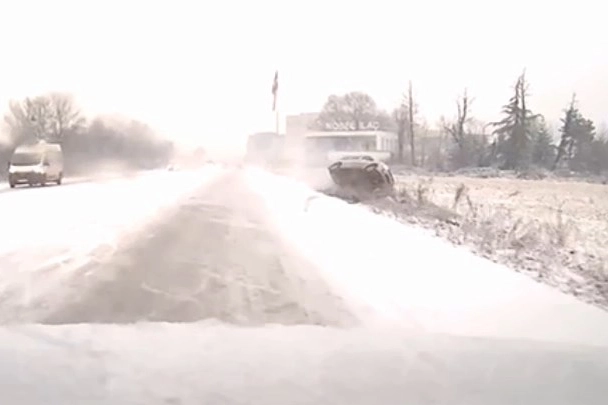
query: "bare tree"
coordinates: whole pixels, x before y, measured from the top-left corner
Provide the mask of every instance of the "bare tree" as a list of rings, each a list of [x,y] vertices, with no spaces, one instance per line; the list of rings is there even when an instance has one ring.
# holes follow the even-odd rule
[[[16,145],[43,140],[62,143],[67,173],[81,173],[95,171],[100,165],[104,166],[108,163],[126,168],[145,169],[165,166],[172,157],[174,150],[172,143],[157,136],[152,128],[143,123],[125,118],[103,119],[94,119],[87,125],[71,95],[59,93],[51,93],[46,95],[20,100],[10,100],[4,119],[8,128],[10,137],[0,144],[0,168],[5,166]]]
[[[408,125],[410,145],[410,150],[411,160],[412,166],[416,166],[415,140],[415,130],[414,132],[415,125],[414,121],[415,111],[416,107],[415,106],[413,97],[412,84],[411,80],[409,81],[408,90],[407,102],[408,112]]]
[[[450,122],[443,120],[442,125],[444,132],[449,135],[456,147],[450,148],[450,158],[452,167],[459,168],[468,166],[474,164],[473,154],[479,153],[474,137],[471,133],[471,125],[470,108],[473,100],[468,95],[467,89],[465,89],[462,95],[457,98],[456,103],[456,116],[454,120]],[[479,134],[474,135],[479,137]]]
[[[463,95],[459,97],[456,102],[457,110],[457,114],[455,122],[451,123],[443,123],[444,129],[452,138],[458,147],[460,149],[464,149],[467,132],[465,128],[466,124],[470,121],[469,111],[472,101],[469,97],[466,89],[465,88]]]
[[[9,110],[4,117],[4,120],[10,131],[10,136],[9,143],[19,142],[29,133],[33,133],[33,131],[29,130],[31,125],[32,124],[24,107],[24,103],[13,100],[12,99],[9,103]]]
[[[44,139],[49,127],[50,120],[48,99],[44,97],[36,97],[34,98],[27,98],[20,102],[13,100],[9,102],[9,111],[4,118],[10,129],[12,141],[17,143],[34,141],[40,139]]]
[[[84,119],[77,108],[70,95],[58,93],[31,98],[27,98],[22,101],[10,101],[9,106],[9,111],[5,116],[5,121],[9,126],[13,142],[19,143],[40,140],[46,140],[54,142],[60,142],[67,131],[78,131],[84,124]]]
[[[429,129],[428,125],[426,121],[422,121],[418,126],[418,132],[417,130],[419,149],[418,158],[418,162],[417,162],[420,167],[425,167],[427,160],[427,148]]]
[[[52,123],[49,136],[53,138],[56,141],[61,141],[66,133],[67,132],[79,132],[84,126],[85,120],[76,106],[71,95],[59,93],[53,93],[48,96],[50,103],[49,107],[52,119]]]
[[[379,129],[385,129],[390,126],[390,118],[387,113],[379,109],[371,96],[365,93],[359,92],[351,92],[342,96],[334,95],[329,96],[320,113],[314,125],[317,129],[326,129],[336,124],[344,124],[348,126],[349,130],[359,130],[366,129],[365,125],[373,121],[379,124]]]
[[[405,159],[404,153],[405,147],[405,136],[408,126],[409,118],[407,100],[404,95],[400,104],[393,112],[393,118],[397,126],[397,137],[398,155],[398,159],[400,163],[404,163]]]

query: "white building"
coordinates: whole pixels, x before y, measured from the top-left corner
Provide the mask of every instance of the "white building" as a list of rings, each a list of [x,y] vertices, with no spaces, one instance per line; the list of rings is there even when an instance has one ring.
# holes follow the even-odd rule
[[[309,113],[286,117],[286,138],[285,142],[286,152],[290,159],[303,163],[323,164],[343,156],[364,153],[385,161],[390,159],[397,152],[397,135],[393,132],[378,130],[374,123],[363,125],[364,129],[356,130],[354,125],[347,123],[342,123],[331,125],[331,129],[320,131],[310,129],[318,117],[318,113]]]
[[[364,153],[385,161],[389,160],[397,147],[397,137],[395,133],[385,131],[365,130],[357,131],[311,131],[306,134],[305,139],[305,147],[307,155],[314,154],[320,157],[322,156],[329,160],[334,160],[344,156]]]

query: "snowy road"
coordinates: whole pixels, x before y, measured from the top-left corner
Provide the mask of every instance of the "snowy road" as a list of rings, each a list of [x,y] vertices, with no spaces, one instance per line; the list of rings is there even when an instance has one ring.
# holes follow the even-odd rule
[[[298,257],[283,244],[267,225],[260,202],[253,199],[242,179],[235,174],[227,174],[179,202],[175,210],[152,224],[152,229],[141,238],[120,249],[106,260],[92,263],[71,281],[77,292],[49,315],[39,320],[46,323],[81,323],[102,322],[107,323],[149,321],[186,322],[213,319],[229,323],[246,325],[281,324],[312,324],[342,326],[353,323],[353,318],[343,307],[341,300],[331,294],[327,286],[304,259]]]
[[[65,185],[40,188],[27,188],[8,189],[0,195],[0,224],[3,234],[0,250],[0,322],[20,322],[37,320],[39,315],[53,309],[69,291],[67,285],[75,275],[81,275],[84,268],[94,262],[106,259],[131,239],[138,239],[143,229],[154,217],[165,215],[174,205],[177,200],[203,186],[217,175],[217,169],[211,168],[200,172],[171,173],[160,171],[143,173],[126,178],[117,178],[93,181],[67,181]]]
[[[144,321],[190,322],[209,318],[236,324],[257,325],[269,323],[292,324],[315,324],[341,326],[353,323],[354,319],[305,260],[297,255],[273,233],[260,201],[256,200],[241,177],[235,174],[153,172],[134,179],[61,188],[19,190],[0,199],[0,209],[4,208],[6,224],[13,220],[12,242],[4,246],[0,261],[2,268],[2,292],[0,296],[0,319],[5,322],[80,323],[120,323]],[[13,207],[13,215],[8,215],[9,207]]]

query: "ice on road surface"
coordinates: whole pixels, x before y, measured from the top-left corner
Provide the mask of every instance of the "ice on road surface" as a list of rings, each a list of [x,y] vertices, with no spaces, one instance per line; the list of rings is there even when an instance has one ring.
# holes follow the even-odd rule
[[[372,321],[384,320],[401,324],[412,329],[465,335],[535,339],[547,341],[568,342],[608,346],[608,313],[584,303],[507,268],[475,255],[464,248],[454,246],[419,228],[412,227],[372,213],[364,208],[316,193],[304,184],[257,169],[252,168],[245,173],[251,186],[265,202],[282,234],[314,262],[334,288],[350,300],[352,307]]]

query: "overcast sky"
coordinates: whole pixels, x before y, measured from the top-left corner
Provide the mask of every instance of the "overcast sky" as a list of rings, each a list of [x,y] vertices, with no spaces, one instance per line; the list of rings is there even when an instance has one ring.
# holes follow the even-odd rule
[[[411,78],[423,117],[432,125],[442,114],[453,115],[455,97],[466,87],[475,98],[474,113],[482,120],[493,120],[510,95],[510,87],[525,66],[531,86],[530,108],[555,121],[575,90],[584,113],[596,120],[608,120],[608,39],[602,2],[594,0],[573,2],[521,0],[500,1],[452,0],[439,1],[351,0],[164,1],[94,0],[68,1],[2,0],[0,7],[0,104],[4,110],[9,99],[55,90],[73,92],[86,114],[119,113],[143,120],[168,135],[191,144],[200,143],[212,149],[242,149],[247,133],[274,128],[270,89],[275,68],[280,71],[280,108],[282,113],[318,111],[328,94],[359,90],[370,93],[382,108],[392,109]]]

